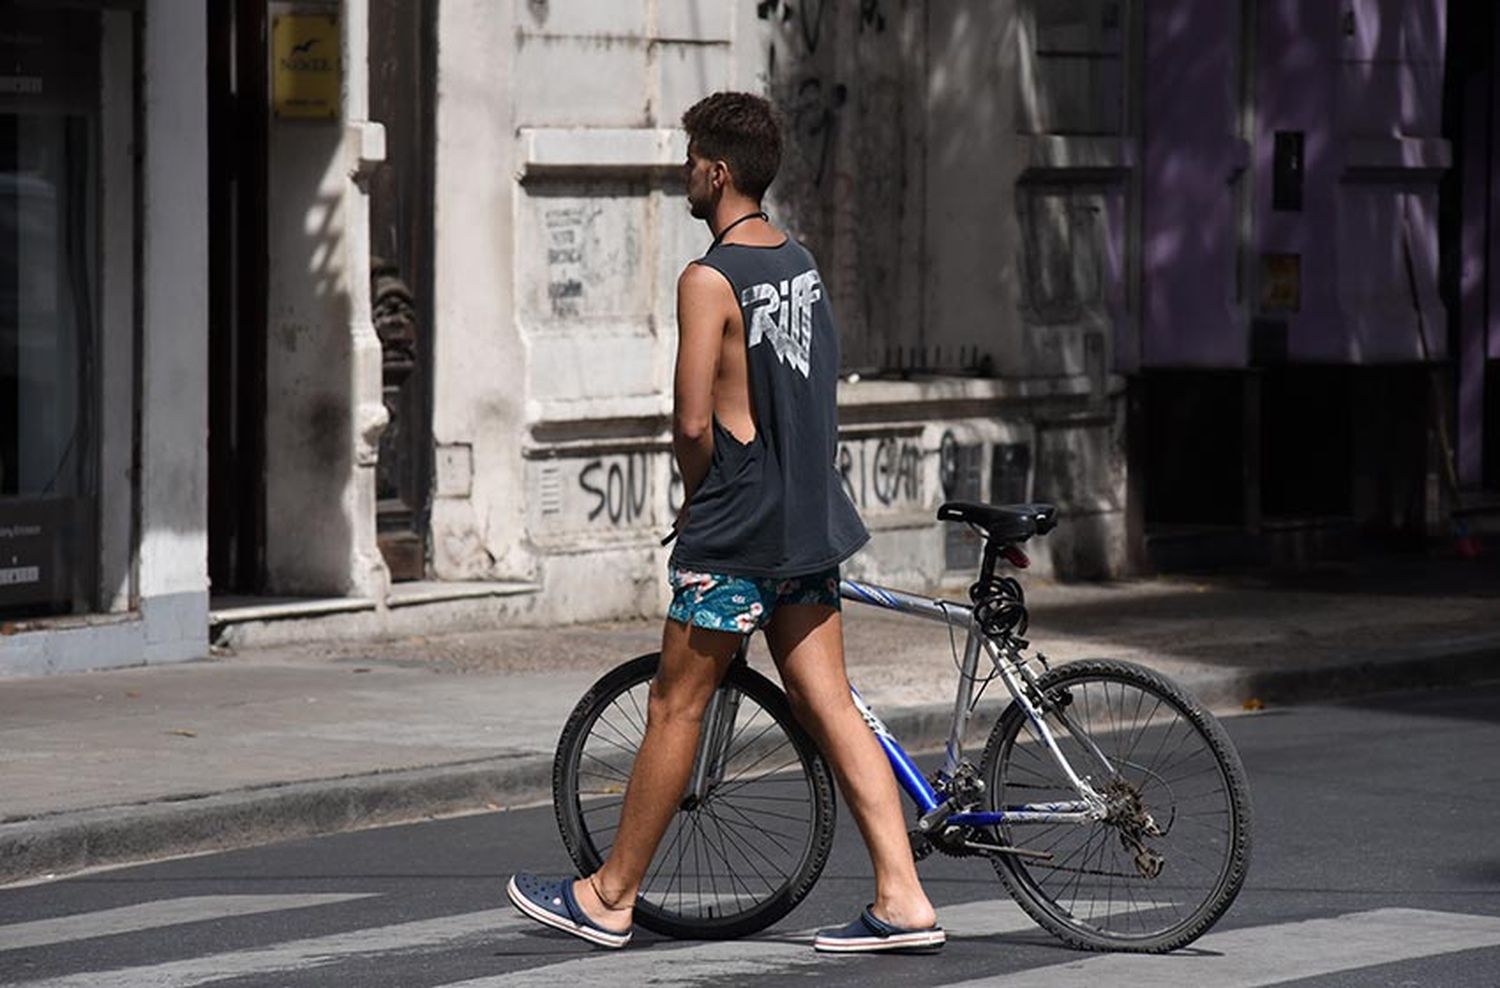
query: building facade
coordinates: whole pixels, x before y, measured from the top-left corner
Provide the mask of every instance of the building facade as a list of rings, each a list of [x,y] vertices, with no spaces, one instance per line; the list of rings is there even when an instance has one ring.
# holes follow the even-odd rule
[[[680,113],[707,92],[733,87],[766,93],[784,112],[788,152],[769,209],[818,255],[843,339],[839,470],[875,537],[849,569],[874,579],[927,587],[968,578],[978,544],[934,520],[943,499],[1056,501],[1064,521],[1033,553],[1042,573],[1092,579],[1156,568],[1314,558],[1370,541],[1421,540],[1500,485],[1500,323],[1488,290],[1500,247],[1492,136],[1500,119],[1497,16],[1470,0],[1194,3],[1190,0],[827,0],[507,0],[227,0],[189,17],[169,0],[7,14],[5,45],[46,36],[59,69],[22,70],[6,89],[17,253],[0,276],[31,287],[50,259],[49,305],[15,294],[0,404],[6,419],[0,530],[23,533],[1,589],[0,674],[188,657],[224,641],[599,619],[661,613],[667,552],[659,543],[682,499],[669,448],[675,277],[710,239],[682,201]],[[76,200],[39,228],[35,177]],[[57,109],[31,98],[70,79]]]
[[[139,3],[13,4],[0,11],[0,224],[0,580],[0,673],[48,672],[131,662],[174,661],[203,655],[209,608],[206,563],[206,313],[205,114],[202,62],[204,19],[202,4],[153,0],[148,18]]]

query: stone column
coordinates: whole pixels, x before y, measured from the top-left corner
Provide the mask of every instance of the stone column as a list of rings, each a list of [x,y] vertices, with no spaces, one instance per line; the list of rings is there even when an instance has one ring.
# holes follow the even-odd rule
[[[373,598],[383,604],[390,584],[389,572],[378,549],[376,534],[377,468],[380,437],[390,417],[382,399],[382,349],[373,325],[371,309],[369,175],[385,157],[384,125],[368,120],[368,0],[345,0],[343,33],[345,154],[348,169],[345,244],[351,360],[349,366],[354,445],[351,482],[346,490],[346,509],[354,527],[350,553],[352,594]]]

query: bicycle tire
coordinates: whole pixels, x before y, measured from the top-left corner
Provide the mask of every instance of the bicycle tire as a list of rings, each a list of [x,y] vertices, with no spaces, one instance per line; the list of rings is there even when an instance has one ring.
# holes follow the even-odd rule
[[[682,805],[665,834],[637,898],[634,921],[653,932],[684,939],[728,939],[759,932],[788,914],[812,890],[832,847],[836,812],[831,774],[816,745],[795,721],[783,692],[772,682],[742,663],[733,664],[720,687],[738,691],[740,704],[724,779],[695,806]],[[646,692],[659,664],[659,652],[638,657],[608,672],[578,701],[563,730],[554,761],[553,784],[554,810],[566,848],[582,875],[596,871],[611,847],[626,779],[645,728]]]
[[[1123,661],[1085,660],[1054,668],[1037,679],[1040,691],[1055,702],[1066,702],[1065,715],[1113,761],[1117,774],[1112,780],[1053,714],[1046,719],[1078,775],[1126,800],[1133,792],[1158,828],[1166,822],[1165,836],[1135,834],[1135,850],[1125,832],[1142,818],[1132,813],[1121,814],[1130,824],[1111,822],[1000,825],[992,835],[1000,844],[1053,853],[1050,862],[1002,853],[991,860],[1007,890],[1032,918],[1061,940],[1079,949],[1155,953],[1180,949],[1217,923],[1242,888],[1250,862],[1252,812],[1248,784],[1240,759],[1222,726],[1179,686],[1154,671]],[[1048,754],[1022,708],[1012,702],[991,733],[981,766],[989,808],[1078,798]],[[1136,864],[1141,843],[1162,858],[1156,876],[1148,875],[1152,861]]]

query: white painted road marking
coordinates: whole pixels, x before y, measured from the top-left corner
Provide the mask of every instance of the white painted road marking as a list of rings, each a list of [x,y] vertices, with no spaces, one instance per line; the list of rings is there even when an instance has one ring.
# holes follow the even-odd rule
[[[1098,955],[1072,962],[959,983],[954,988],[1093,988],[1106,984],[1114,988],[1259,988],[1312,977],[1467,950],[1500,946],[1500,917],[1392,908],[1309,921],[1246,928],[1204,936],[1186,951],[1165,955]]]
[[[28,988],[96,988],[103,983],[115,988],[186,988],[212,981],[294,970],[303,971],[348,961],[443,947],[465,938],[509,932],[536,925],[520,917],[511,906],[502,908],[335,934],[147,966],[85,972],[26,984]]]
[[[153,901],[104,910],[0,926],[0,950],[14,950],[196,922],[326,905],[370,897],[376,893],[321,893],[315,894],[195,896]]]
[[[1206,935],[1188,950],[1165,956],[1076,955],[1079,959],[962,983],[961,988],[1155,988],[1260,988],[1323,975],[1468,950],[1500,947],[1500,917],[1405,909],[1384,909],[1324,919],[1247,928]],[[507,907],[328,935],[140,967],[84,972],[27,984],[31,988],[186,988],[219,980],[323,969],[335,981],[341,963],[473,947],[493,951],[498,942],[516,941],[541,928]],[[659,986],[736,982],[748,978],[815,974],[819,965],[849,962],[820,955],[811,949],[809,929],[768,939],[658,946],[653,949],[587,953],[556,963],[453,983],[446,988],[518,988],[564,984],[572,988],[648,983]],[[1037,930],[1037,926],[1008,898],[943,906],[939,914],[955,942]],[[225,896],[163,902],[162,918],[184,903],[200,903],[221,902],[221,912],[233,899],[334,900],[358,896]],[[92,914],[94,923],[75,927],[85,937],[104,935],[101,930],[127,932],[117,909]],[[63,942],[41,929],[49,920],[0,928],[0,934],[29,929],[34,944]]]

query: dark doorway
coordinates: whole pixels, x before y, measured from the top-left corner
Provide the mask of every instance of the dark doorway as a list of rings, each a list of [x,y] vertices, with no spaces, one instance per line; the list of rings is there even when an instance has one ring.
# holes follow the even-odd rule
[[[1155,370],[1143,375],[1144,410],[1145,522],[1156,529],[1184,526],[1219,526],[1238,529],[1246,515],[1246,455],[1243,442],[1245,407],[1244,375],[1234,372]]]
[[[434,56],[435,0],[370,0],[370,117],[386,126],[387,159],[374,176],[370,189],[373,318],[383,349],[383,393],[390,421],[382,437],[377,479],[379,544],[394,581],[419,580],[426,576],[428,513],[432,455],[430,432],[430,364],[432,324],[433,115],[436,69]]]
[[[214,594],[257,592],[263,588],[265,357],[267,250],[267,99],[266,0],[224,0],[209,4],[209,264],[210,276],[209,569]]]
[[[1466,500],[1485,505],[1488,514],[1500,519],[1500,396],[1494,391],[1500,378],[1500,298],[1495,286],[1500,274],[1500,118],[1500,18],[1492,0],[1449,0],[1443,107],[1443,136],[1450,142],[1453,165],[1445,174],[1441,188],[1442,290],[1449,315],[1448,336],[1453,362],[1451,409],[1458,481]]]

